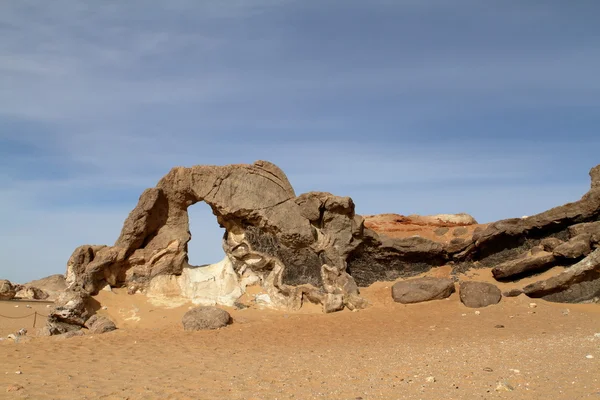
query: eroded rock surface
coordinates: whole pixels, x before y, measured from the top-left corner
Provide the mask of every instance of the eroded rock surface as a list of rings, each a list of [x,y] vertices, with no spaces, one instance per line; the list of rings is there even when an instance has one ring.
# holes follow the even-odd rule
[[[30,300],[45,300],[49,298],[49,294],[43,290],[33,286],[25,286],[17,292],[15,296],[16,298]]]
[[[49,296],[43,300],[55,301],[60,294],[66,290],[67,286],[64,275],[60,274],[56,274],[37,280],[26,283],[23,285],[25,288],[32,287],[36,288],[44,292]]]
[[[16,289],[15,287],[10,281],[6,280],[0,280],[0,300],[11,300],[15,297],[16,293]]]
[[[502,297],[502,294],[499,288],[492,284],[484,282],[466,281],[460,282],[459,289],[459,294],[461,302],[466,306],[472,308],[480,308],[499,303]]]
[[[533,283],[523,288],[523,292],[530,297],[539,298],[543,298],[549,301],[571,303],[576,302],[597,301],[600,297],[600,248],[598,248],[581,261],[567,269],[561,273],[546,280]]]
[[[227,326],[231,320],[231,316],[226,311],[216,307],[210,306],[201,306],[192,309],[185,313],[182,319],[183,329],[187,331],[212,330]]]
[[[323,192],[313,192],[297,196],[284,173],[272,163],[260,161],[250,165],[177,167],[171,170],[156,186],[143,192],[136,207],[128,216],[118,239],[113,246],[85,245],[76,249],[67,263],[66,280],[69,292],[75,292],[84,297],[92,295],[108,284],[112,287],[128,286],[155,296],[169,296],[190,299],[199,304],[218,304],[231,305],[249,283],[263,286],[275,308],[298,309],[305,300],[321,303],[326,312],[346,307],[353,309],[365,306],[353,278],[347,272],[346,256],[361,243],[363,234],[363,218],[355,214],[352,199]],[[227,257],[222,264],[205,269],[196,268],[188,264],[187,247],[190,237],[187,208],[200,200],[210,205],[218,223],[226,230],[223,240],[223,248]],[[63,317],[66,307],[62,298],[53,317],[55,321],[73,320],[70,316]]]
[[[112,331],[117,329],[116,325],[108,317],[95,314],[91,317],[85,322],[85,327],[89,329],[89,333],[94,334],[100,334]]]
[[[427,277],[412,279],[395,283],[392,287],[392,296],[395,301],[400,303],[407,304],[443,299],[448,297],[455,292],[455,285],[453,279]]]
[[[68,288],[59,298],[49,321],[49,330],[64,331],[66,324],[77,330],[83,326],[89,315],[85,300],[105,286],[133,288],[130,293],[138,292],[179,297],[201,304],[229,304],[249,285],[260,285],[274,308],[298,309],[304,301],[322,304],[324,312],[365,307],[366,303],[360,296],[358,287],[378,281],[412,277],[437,266],[452,264],[454,273],[482,267],[511,270],[508,279],[516,274],[534,274],[552,265],[554,256],[561,267],[568,267],[597,248],[600,242],[600,165],[591,170],[592,188],[579,200],[533,216],[499,221],[481,226],[469,215],[367,217],[367,228],[363,218],[355,213],[352,199],[323,192],[312,192],[297,196],[284,173],[272,163],[260,161],[250,165],[176,167],[161,179],[156,186],[143,192],[137,205],[128,216],[118,239],[112,246],[84,245],[76,248],[67,264],[66,281]],[[227,259],[204,270],[198,269],[188,264],[187,247],[190,237],[187,207],[201,201],[207,202],[225,233],[222,243]],[[394,230],[391,222],[406,225],[401,230]],[[589,274],[576,284],[587,285]]]

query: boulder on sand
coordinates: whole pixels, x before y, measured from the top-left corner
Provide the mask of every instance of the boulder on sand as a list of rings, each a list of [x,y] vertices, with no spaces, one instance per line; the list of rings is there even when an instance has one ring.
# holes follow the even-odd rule
[[[466,306],[472,308],[480,308],[499,303],[502,297],[501,291],[493,284],[483,282],[467,281],[462,281],[459,286],[459,293],[461,302]]]
[[[424,277],[422,278],[412,279],[395,283],[392,287],[392,296],[394,301],[405,304],[417,303],[427,301],[448,298],[455,290],[454,280],[445,278]]]
[[[115,324],[108,317],[100,315],[95,314],[86,321],[85,324],[91,334],[100,334],[112,331],[117,329]]]
[[[231,320],[231,317],[229,313],[219,308],[212,306],[201,306],[192,309],[185,313],[182,319],[183,326],[186,331],[209,330],[221,328],[229,324]]]

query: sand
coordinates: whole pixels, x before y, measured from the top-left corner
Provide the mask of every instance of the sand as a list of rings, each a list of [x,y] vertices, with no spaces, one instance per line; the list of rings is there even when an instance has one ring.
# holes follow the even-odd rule
[[[522,296],[503,299],[500,304],[476,310],[463,307],[455,293],[450,299],[412,305],[395,304],[390,297],[390,283],[379,282],[361,291],[373,306],[358,312],[346,311],[324,315],[312,306],[295,313],[255,309],[229,310],[234,320],[232,325],[216,331],[184,332],[179,321],[190,305],[168,309],[152,305],[142,294],[128,295],[123,291],[103,292],[96,298],[100,311],[116,321],[120,329],[111,333],[63,339],[48,337],[33,338],[26,343],[0,342],[0,399],[15,399],[421,399],[600,399],[600,336],[600,304],[577,305],[555,304]],[[34,303],[30,310],[21,302],[0,302],[0,314],[13,316],[47,312],[45,304]],[[0,335],[4,336],[22,327],[31,329],[32,319],[12,320],[0,318]],[[487,280],[486,271],[475,278]]]

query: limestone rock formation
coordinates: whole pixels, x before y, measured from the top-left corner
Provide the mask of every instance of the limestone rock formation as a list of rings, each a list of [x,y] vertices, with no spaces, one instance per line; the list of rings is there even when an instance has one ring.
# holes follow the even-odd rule
[[[183,326],[186,331],[209,330],[216,329],[227,326],[231,320],[231,316],[226,311],[216,307],[210,306],[201,306],[192,309],[185,313],[182,319]]]
[[[472,308],[480,308],[499,303],[502,297],[501,291],[493,284],[483,282],[466,281],[460,282],[459,289],[459,294],[461,302],[466,306]]]
[[[23,287],[16,293],[15,297],[20,299],[33,300],[45,300],[49,298],[49,294],[42,290],[36,287],[32,286],[27,286],[23,285]]]
[[[201,304],[232,304],[248,284],[260,284],[268,293],[274,308],[297,309],[306,300],[323,304],[324,310],[365,307],[354,280],[347,272],[346,256],[362,242],[363,219],[354,212],[352,199],[321,192],[313,192],[297,196],[284,173],[272,163],[259,161],[251,165],[177,167],[171,170],[156,186],[143,192],[136,207],[127,218],[114,246],[86,245],[77,248],[67,263],[66,280],[69,292],[84,299],[96,293],[105,285],[134,287],[153,296],[166,296],[186,298]],[[204,201],[211,207],[218,223],[226,230],[223,240],[223,248],[227,257],[222,264],[206,269],[197,268],[188,264],[187,247],[190,237],[187,208],[198,201]],[[70,308],[63,304],[69,296],[58,299],[58,311],[52,315],[52,322],[68,322],[81,326],[83,322],[66,312]],[[80,304],[71,300],[71,306]],[[211,278],[216,285],[210,285]]]
[[[15,287],[10,281],[6,280],[0,280],[0,300],[12,300],[15,296],[16,295],[16,291]]]
[[[405,304],[417,303],[422,302],[447,298],[456,291],[453,279],[427,277],[412,279],[395,283],[392,287],[392,296],[394,301]]]
[[[57,300],[57,306],[49,318],[49,330],[59,333],[82,328],[90,315],[86,301],[104,286],[131,288],[154,297],[189,300],[198,304],[230,304],[249,285],[260,285],[274,308],[298,309],[304,301],[322,304],[324,312],[366,307],[358,288],[377,281],[411,277],[438,266],[453,264],[454,273],[484,267],[505,270],[510,265],[528,276],[551,265],[552,256],[560,266],[568,267],[576,263],[589,252],[598,247],[600,240],[600,166],[591,169],[591,190],[579,200],[530,217],[516,218],[479,226],[469,215],[408,216],[393,216],[405,227],[396,231],[390,228],[390,218],[367,217],[367,227],[362,216],[356,215],[352,199],[323,192],[311,192],[297,196],[284,173],[276,166],[264,160],[250,165],[175,167],[156,186],[143,192],[137,205],[126,219],[120,235],[114,245],[84,245],[75,249],[67,264],[66,281],[68,288]],[[225,232],[222,243],[227,259],[204,269],[188,265],[187,247],[190,237],[187,207],[201,201],[207,202]]]
[[[49,296],[43,300],[53,301],[57,299],[60,294],[65,291],[67,287],[64,275],[60,274],[56,274],[40,279],[29,282],[22,285],[26,288],[32,287],[38,289],[42,291]]]

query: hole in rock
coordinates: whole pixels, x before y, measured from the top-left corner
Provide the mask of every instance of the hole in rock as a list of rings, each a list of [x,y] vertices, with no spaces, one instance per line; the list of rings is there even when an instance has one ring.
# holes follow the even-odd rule
[[[188,208],[189,223],[191,239],[188,243],[188,261],[191,266],[203,266],[217,263],[223,259],[225,255],[222,245],[222,239],[226,230],[220,227],[214,214],[210,206],[204,202],[198,202]]]

